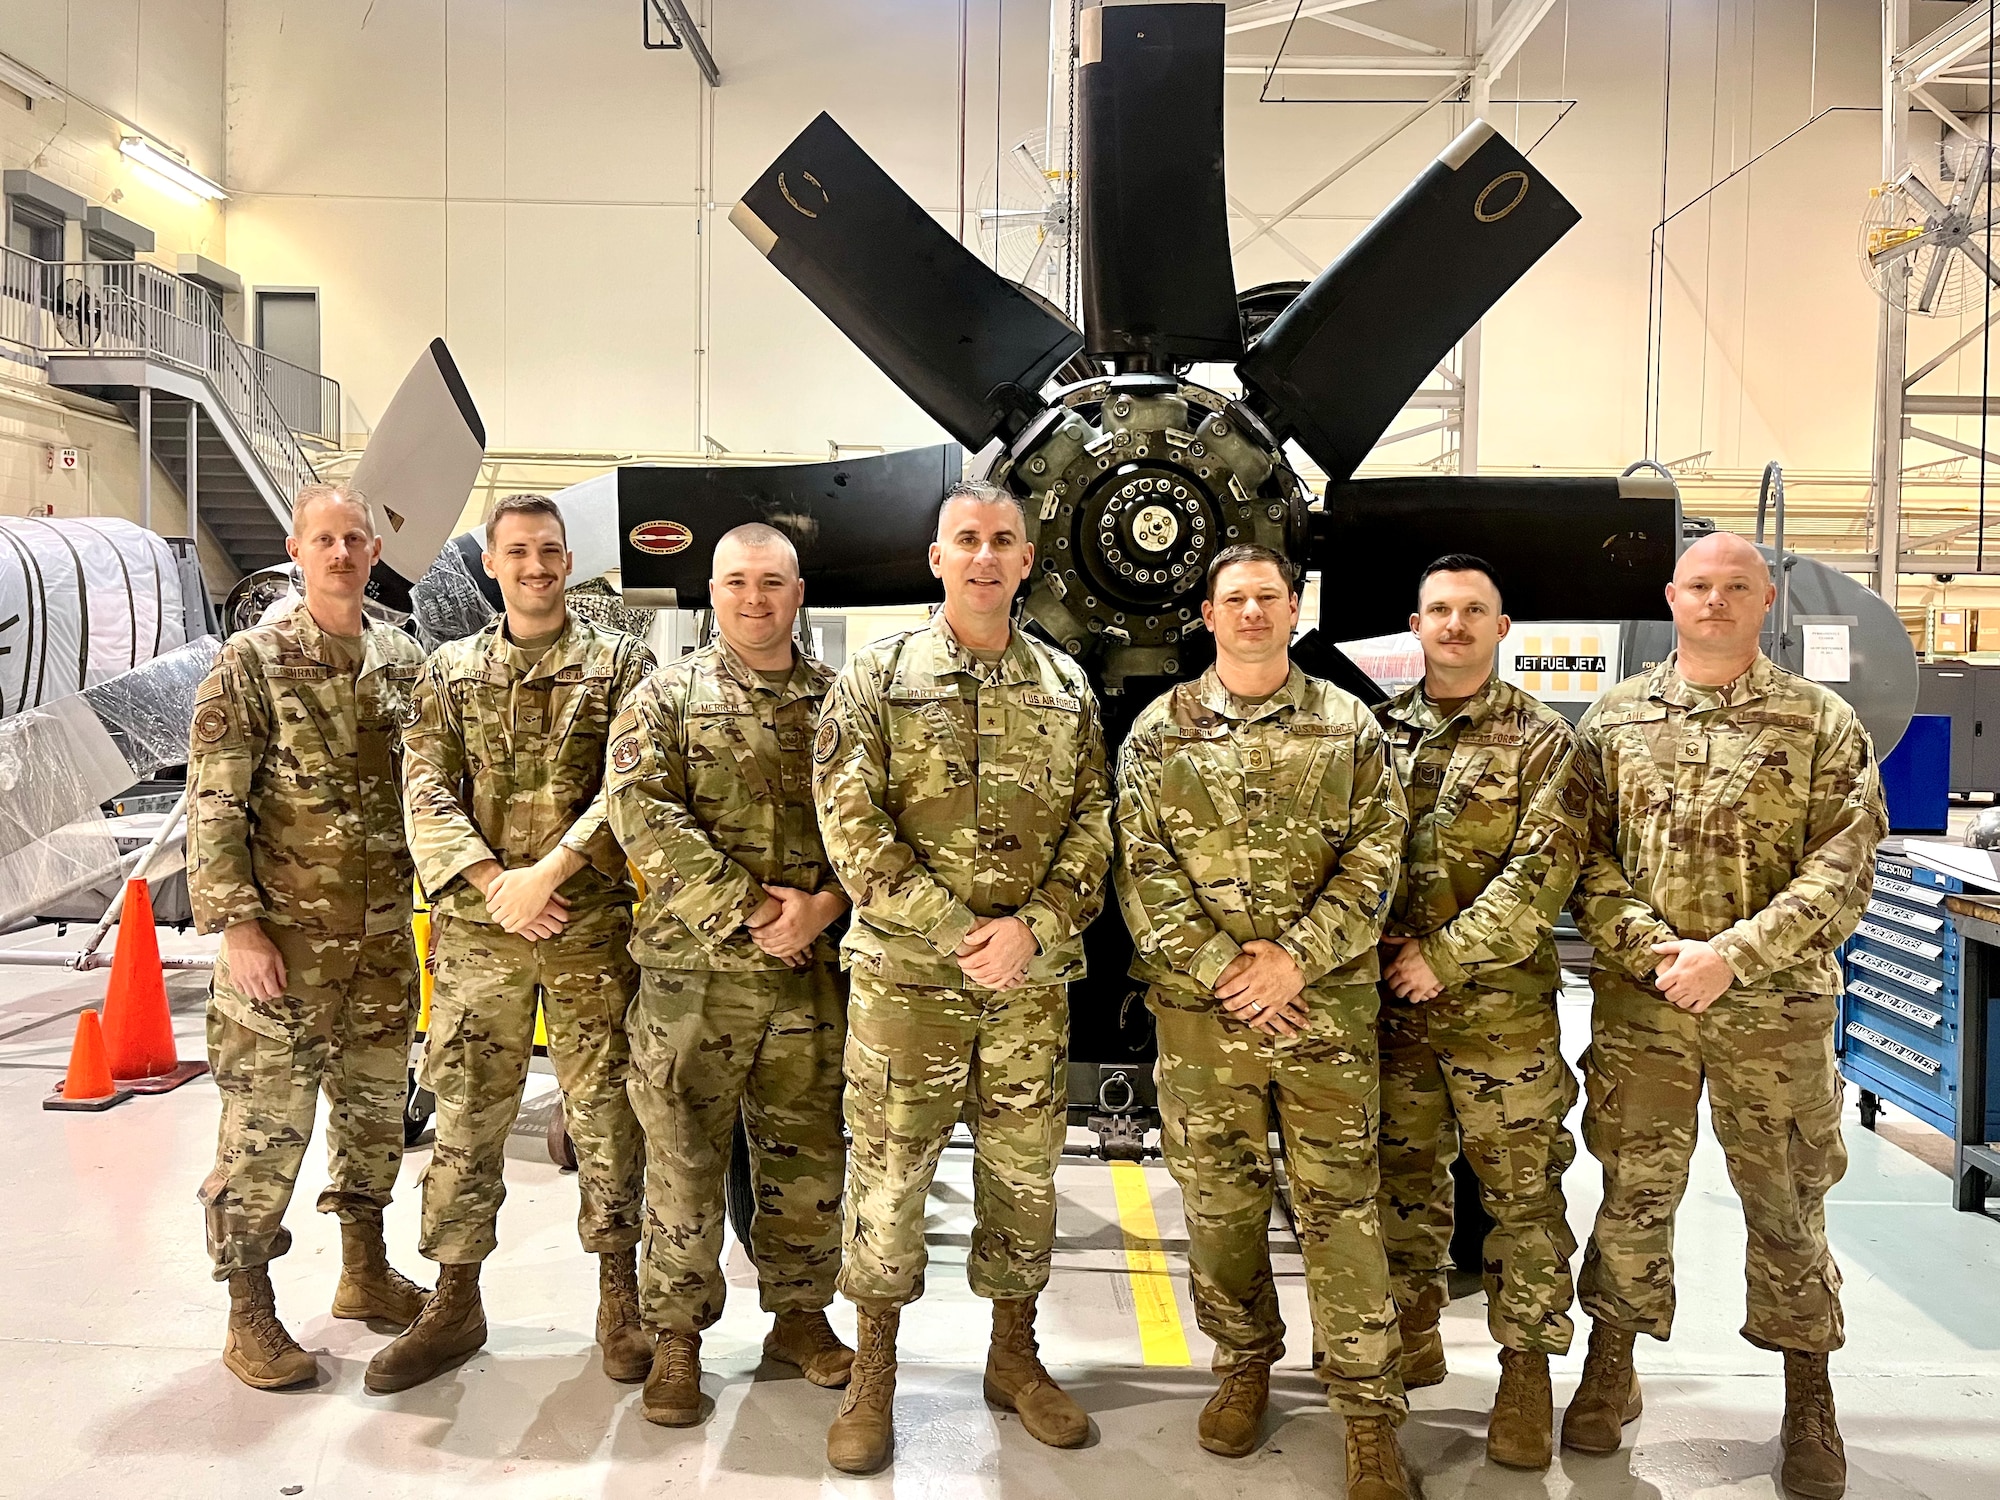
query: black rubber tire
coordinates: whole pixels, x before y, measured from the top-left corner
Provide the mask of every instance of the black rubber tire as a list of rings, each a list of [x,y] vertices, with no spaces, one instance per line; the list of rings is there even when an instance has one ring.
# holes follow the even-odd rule
[[[729,1160],[725,1178],[725,1206],[729,1225],[744,1249],[746,1255],[751,1255],[751,1231],[756,1209],[749,1148],[745,1129],[740,1114],[733,1127]]]
[[[565,1110],[562,1096],[559,1091],[546,1132],[547,1147],[551,1160],[563,1171],[577,1171],[578,1160],[574,1144],[567,1131]]]
[[[406,1148],[416,1146],[429,1126],[435,1107],[435,1095],[418,1083],[413,1070],[410,1075],[403,1117],[403,1135]]]

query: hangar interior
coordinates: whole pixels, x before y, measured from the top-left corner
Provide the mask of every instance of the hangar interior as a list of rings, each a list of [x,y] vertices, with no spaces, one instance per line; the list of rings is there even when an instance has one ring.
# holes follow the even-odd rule
[[[1981,0],[1227,0],[1220,165],[1162,150],[1101,210],[1080,167],[1095,0],[0,0],[0,540],[0,1103],[9,1131],[0,1258],[17,1269],[0,1327],[11,1434],[0,1496],[142,1485],[157,1495],[1078,1495],[1336,1494],[1343,1438],[1315,1376],[1303,1261],[1288,1209],[1269,1224],[1278,1299],[1291,1332],[1259,1451],[1225,1462],[1195,1444],[1214,1346],[1195,1324],[1181,1194],[1161,1162],[1151,1059],[1120,976],[1072,997],[1070,1119],[1041,1352],[1093,1422],[1081,1452],[1047,1449],[980,1397],[985,1311],[960,1274],[972,1246],[972,1154],[948,1149],[928,1201],[929,1293],[904,1319],[895,1467],[870,1479],[826,1468],[823,1435],[838,1394],[772,1375],[739,1216],[725,1252],[731,1299],[702,1353],[713,1411],[694,1429],[656,1427],[600,1369],[557,1080],[538,1056],[511,1136],[485,1350],[443,1379],[390,1398],[362,1388],[383,1330],[320,1313],[340,1260],[318,1142],[307,1155],[273,1282],[319,1381],[281,1394],[246,1389],[217,1362],[227,1297],[211,1276],[197,1194],[213,1155],[219,1096],[208,1076],[99,1114],[43,1110],[124,952],[123,881],[146,874],[177,1055],[201,1059],[217,940],[194,932],[181,858],[191,700],[224,638],[281,595],[292,497],[308,482],[348,481],[386,507],[389,592],[426,648],[485,623],[499,606],[469,541],[502,495],[555,495],[577,554],[575,606],[676,659],[709,639],[705,516],[770,517],[797,501],[831,560],[807,581],[802,640],[831,665],[927,618],[929,517],[966,463],[1045,505],[1029,524],[1073,526],[1054,476],[1108,442],[1214,450],[1217,523],[1306,562],[1299,628],[1379,698],[1424,675],[1399,602],[1431,555],[1491,550],[1522,600],[1499,670],[1571,718],[1673,644],[1657,592],[1678,545],[1716,529],[1754,535],[1782,582],[1772,656],[1843,694],[1885,748],[1895,834],[1844,975],[1894,1003],[1842,1001],[1847,1174],[1827,1199],[1826,1234],[1845,1273],[1847,1345],[1833,1360],[1854,1496],[1972,1500],[2000,1474],[2000,1240],[1984,1189],[1999,1174],[1999,924],[1947,905],[2000,891],[2000,864],[1962,838],[2000,792],[2000,576],[1992,114],[2000,22]],[[1402,1448],[1430,1500],[1506,1494],[1637,1500],[1780,1495],[1777,1363],[1739,1338],[1745,1229],[1722,1153],[1705,1127],[1679,1222],[1680,1319],[1670,1343],[1641,1342],[1647,1410],[1615,1456],[1560,1453],[1546,1474],[1496,1469],[1480,1448],[1498,1369],[1475,1252],[1461,1257],[1442,1325],[1452,1374],[1413,1396]],[[1256,339],[1398,212],[1417,214],[1442,157],[1489,149],[1573,211],[1483,293],[1412,238],[1355,291],[1375,333],[1334,398],[1382,415],[1223,440],[1258,376]],[[1083,227],[1093,213],[1124,215],[1124,255],[1179,294],[1221,265],[1227,339],[1118,361],[1069,343],[1005,401],[925,383],[922,319],[867,339],[920,228],[1006,286],[1024,329],[1114,317]],[[1138,683],[1199,663],[1187,600],[1210,542],[1140,483],[1065,532],[1027,617],[1095,672],[1111,725],[1130,725]],[[786,256],[816,216],[781,166],[823,114],[887,180],[871,239],[823,250],[866,295],[851,323]],[[417,1186],[433,1148],[420,1093],[387,1230],[391,1259],[417,1275]],[[1591,1041],[1590,950],[1566,931],[1558,1014],[1571,1063]],[[1564,1182],[1579,1242],[1599,1208],[1599,1168],[1582,1150]],[[1189,224],[1210,189],[1228,234],[1203,250]],[[1584,1357],[1553,1359],[1558,1416]]]

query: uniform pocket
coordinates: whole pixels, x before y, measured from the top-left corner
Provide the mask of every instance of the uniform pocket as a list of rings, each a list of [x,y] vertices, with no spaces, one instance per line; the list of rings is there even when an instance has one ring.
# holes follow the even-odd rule
[[[418,1082],[440,1099],[459,1104],[467,1102],[470,1078],[468,1045],[465,1033],[468,1019],[463,1008],[455,1004],[439,1005],[434,997],[428,1028],[418,1070]]]
[[[1588,1048],[1578,1062],[1584,1078],[1585,1102],[1582,1124],[1585,1146],[1600,1161],[1617,1152],[1622,1136],[1618,1115],[1618,1088],[1597,1065],[1593,1048]]]
[[[1812,1199],[1823,1196],[1844,1174],[1848,1159],[1842,1129],[1842,1099],[1836,1094],[1821,1102],[1798,1109],[1794,1114],[1789,1149],[1793,1179],[1802,1197]]]

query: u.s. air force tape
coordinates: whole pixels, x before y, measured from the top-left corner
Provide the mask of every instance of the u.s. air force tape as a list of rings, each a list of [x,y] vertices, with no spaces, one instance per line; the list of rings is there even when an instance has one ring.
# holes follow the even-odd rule
[[[838,722],[829,717],[822,724],[816,736],[814,747],[814,755],[816,763],[824,764],[830,761],[838,752],[841,741],[841,731]]]

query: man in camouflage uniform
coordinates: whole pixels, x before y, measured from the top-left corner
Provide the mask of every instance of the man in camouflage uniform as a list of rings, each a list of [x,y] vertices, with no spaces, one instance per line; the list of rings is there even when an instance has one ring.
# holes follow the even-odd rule
[[[222,933],[207,1021],[210,1060],[222,1106],[216,1165],[199,1190],[217,1279],[227,1279],[232,1302],[223,1362],[248,1385],[267,1390],[314,1381],[319,1369],[277,1318],[267,1266],[292,1243],[282,1223],[314,1125],[316,1093],[327,1094],[330,1182],[317,1207],[340,1218],[343,1268],[332,1310],[336,1317],[410,1323],[428,1294],[387,1266],[381,1219],[401,1165],[415,973],[411,933],[411,867],[403,836],[395,763],[400,719],[423,653],[407,634],[365,622],[361,601],[380,544],[364,501],[340,485],[311,485],[296,498],[287,552],[300,566],[305,598],[286,615],[233,636],[197,693],[189,757],[188,883],[198,930]]]
[[[432,907],[433,999],[419,1078],[436,1096],[436,1141],[423,1186],[421,1253],[442,1265],[437,1293],[416,1323],[369,1362],[364,1384],[375,1393],[395,1392],[425,1381],[483,1345],[487,1330],[479,1288],[480,1263],[495,1250],[505,1144],[523,1096],[539,1004],[578,1162],[580,1239],[600,1260],[596,1334],[608,1377],[643,1380],[653,1353],[636,1304],[635,1247],[640,1235],[643,1145],[625,1089],[629,1060],[624,1018],[637,984],[628,949],[633,894],[624,857],[606,823],[602,778],[610,722],[654,664],[641,642],[567,611],[563,587],[572,567],[561,512],[544,496],[502,498],[487,520],[484,567],[499,582],[506,613],[479,633],[439,648],[416,686],[406,724],[405,807],[411,852]]]
[[[1299,601],[1291,568],[1277,552],[1246,544],[1223,549],[1210,568],[1202,617],[1216,639],[1216,665],[1157,699],[1139,715],[1121,753],[1117,788],[1118,890],[1157,1029],[1164,1154],[1183,1195],[1197,1323],[1214,1342],[1219,1388],[1200,1415],[1198,1438],[1208,1451],[1237,1458],[1254,1450],[1268,1402],[1270,1368],[1285,1349],[1267,1238],[1274,1176],[1266,1141],[1274,1118],[1283,1136],[1314,1329],[1333,1408],[1344,1415],[1350,1500],[1407,1500],[1413,1492],[1395,1436],[1408,1407],[1397,1365],[1399,1342],[1378,1213],[1377,947],[1401,859],[1408,819],[1377,724],[1360,701],[1289,663]]]
[[[962,485],[944,500],[930,560],[946,600],[927,625],[859,651],[836,682],[814,745],[815,791],[826,850],[855,907],[841,954],[852,975],[845,1104],[852,1145],[839,1287],[861,1312],[853,1381],[828,1437],[829,1462],[847,1472],[872,1472],[891,1456],[896,1329],[901,1309],[923,1293],[925,1200],[940,1154],[968,1098],[974,1108],[974,1232],[967,1266],[971,1289],[994,1302],[984,1393],[1046,1444],[1076,1447],[1088,1437],[1088,1419],[1039,1363],[1033,1329],[1036,1298],[1048,1279],[1056,1218],[1053,1179],[1066,1125],[1066,982],[1084,975],[1081,933],[1099,912],[1112,843],[1101,722],[1088,682],[1076,664],[1012,628],[1012,599],[1034,563],[1018,499],[990,486]]]
[[[699,1344],[723,1310],[724,1182],[739,1112],[745,1127],[757,1208],[749,1239],[763,1309],[776,1315],[764,1352],[822,1386],[844,1386],[853,1357],[826,1322],[839,1262],[840,1206],[846,1155],[840,1120],[846,991],[827,929],[849,906],[825,858],[811,798],[810,748],[832,670],[793,648],[794,624],[805,593],[795,549],[781,531],[756,523],[727,532],[714,551],[709,590],[719,641],[656,672],[628,701],[613,724],[607,791],[610,824],[646,883],[632,944],[642,981],[628,1021],[634,1054],[629,1090],[647,1139],[647,1236],[641,1288],[645,1323],[661,1333],[641,1408],[660,1425],[687,1426],[701,1421]]]
[[[1636,1332],[1667,1339],[1675,1307],[1672,1250],[1674,1212],[1686,1188],[1702,1086],[1748,1225],[1746,1340],[1785,1356],[1784,1485],[1811,1500],[1835,1500],[1845,1489],[1845,1461],[1828,1376],[1828,1354],[1843,1344],[1838,1272],[1825,1238],[1824,1197],[1846,1168],[1833,1044],[1840,977],[1835,953],[1864,912],[1887,815],[1871,744],[1850,706],[1829,690],[1779,669],[1758,651],[1761,626],[1775,594],[1762,556],[1740,537],[1717,533],[1687,548],[1667,592],[1677,631],[1674,657],[1610,690],[1583,719],[1578,738],[1602,800],[1574,904],[1581,932],[1598,950],[1592,1044],[1585,1058],[1585,1143],[1603,1165],[1606,1191],[1581,1270],[1581,1299],[1594,1320],[1582,1383],[1564,1418],[1563,1445],[1585,1452],[1612,1452],[1641,1404],[1631,1356]]]
[[[1405,1388],[1438,1384],[1447,1374],[1438,1317],[1446,1303],[1454,1192],[1451,1165],[1462,1145],[1493,1223],[1483,1247],[1489,1329],[1501,1348],[1501,1378],[1486,1438],[1489,1458],[1512,1467],[1546,1469],[1553,1455],[1553,1409],[1548,1357],[1570,1347],[1573,1238],[1560,1183],[1576,1152],[1563,1120],[1577,1097],[1575,1078],[1561,1055],[1555,997],[1561,976],[1550,931],[1574,884],[1589,823],[1589,792],[1567,720],[1495,674],[1496,648],[1509,627],[1494,570],[1479,558],[1452,553],[1433,562],[1420,578],[1418,608],[1409,621],[1425,656],[1425,677],[1377,709],[1412,816],[1403,868],[1385,937],[1381,1045],[1381,1219],[1399,1316]]]

